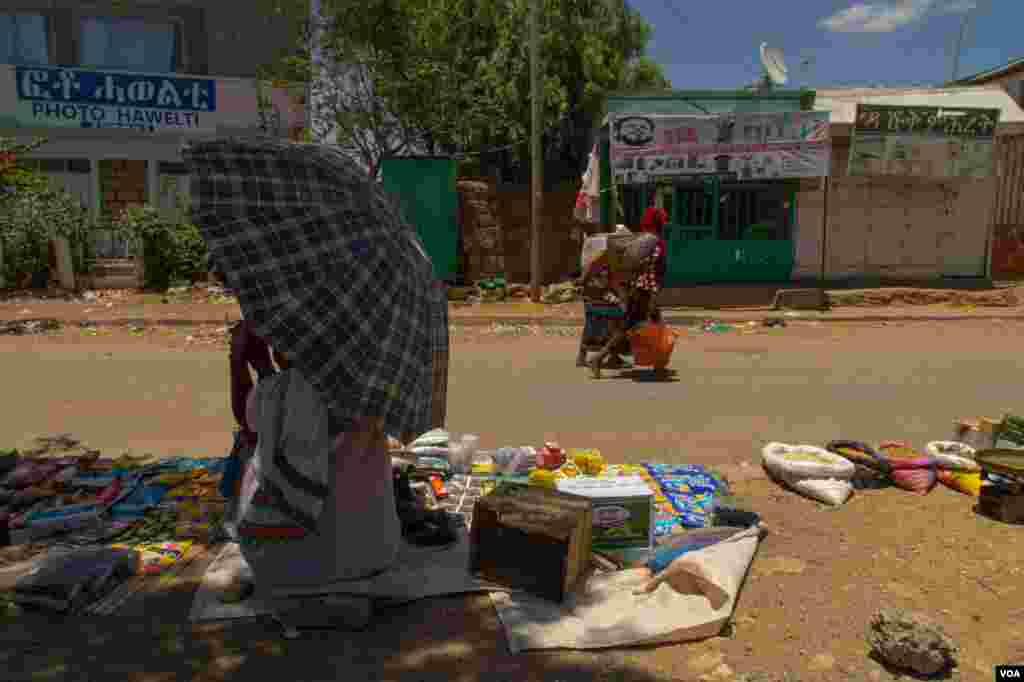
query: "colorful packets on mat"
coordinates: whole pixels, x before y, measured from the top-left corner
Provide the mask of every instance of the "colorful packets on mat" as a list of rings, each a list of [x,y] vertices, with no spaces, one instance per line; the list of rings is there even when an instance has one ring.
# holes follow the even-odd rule
[[[194,543],[190,540],[176,541],[145,543],[133,545],[117,544],[110,546],[115,549],[133,550],[139,553],[138,573],[144,575],[158,575],[181,560]]]
[[[705,468],[699,465],[672,465],[653,463],[644,463],[643,467],[656,487],[655,495],[663,495],[671,505],[675,513],[676,525],[670,526],[667,521],[656,525],[656,535],[662,536],[672,532],[680,525],[687,528],[698,528],[707,526],[713,513],[716,495],[728,495],[728,489],[723,481]]]

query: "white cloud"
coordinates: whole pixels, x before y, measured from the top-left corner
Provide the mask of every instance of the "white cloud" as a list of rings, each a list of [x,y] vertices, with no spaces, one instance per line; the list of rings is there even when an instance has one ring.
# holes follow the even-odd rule
[[[977,0],[892,0],[888,2],[858,3],[837,12],[819,22],[819,27],[832,32],[861,33],[887,33],[921,20],[929,13],[950,14],[961,14],[976,9]]]

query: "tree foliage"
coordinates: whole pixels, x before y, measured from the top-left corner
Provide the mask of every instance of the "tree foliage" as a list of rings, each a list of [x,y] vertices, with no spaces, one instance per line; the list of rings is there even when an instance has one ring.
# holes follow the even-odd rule
[[[92,240],[95,226],[88,212],[76,197],[60,188],[53,187],[46,176],[23,163],[22,157],[45,144],[45,138],[28,143],[19,143],[9,138],[0,138],[0,247],[3,257],[3,280],[6,286],[15,285],[24,277],[49,270],[48,244],[55,236],[68,239],[72,249],[74,270],[81,273],[88,269],[88,253]]]
[[[321,22],[310,23],[304,0],[260,0],[264,9],[289,20],[295,38],[293,51],[267,66],[266,76],[298,80],[314,75],[314,99],[325,119],[315,132],[336,131],[340,142],[373,170],[383,156],[410,151],[455,153],[508,146],[507,152],[493,159],[506,167],[529,160],[528,136],[531,124],[529,26],[530,0],[322,0]],[[642,55],[652,31],[648,23],[621,0],[542,0],[541,29],[542,77],[542,119],[545,155],[578,169],[586,155],[590,135],[608,92],[634,88],[661,88],[669,86],[658,65]],[[312,35],[319,34],[319,59],[310,49]]]

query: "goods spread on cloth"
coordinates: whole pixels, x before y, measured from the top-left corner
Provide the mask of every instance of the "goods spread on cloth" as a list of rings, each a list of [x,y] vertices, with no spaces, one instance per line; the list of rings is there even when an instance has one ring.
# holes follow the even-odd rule
[[[115,604],[122,595],[139,590],[134,581],[175,573],[196,556],[199,545],[218,539],[225,502],[217,489],[225,459],[176,457],[159,461],[138,457],[103,458],[98,451],[88,449],[69,436],[40,439],[36,449],[4,458],[5,471],[0,477],[0,545],[14,545],[20,561],[36,562],[36,570],[14,589],[13,601],[69,612],[103,612],[99,606]]]

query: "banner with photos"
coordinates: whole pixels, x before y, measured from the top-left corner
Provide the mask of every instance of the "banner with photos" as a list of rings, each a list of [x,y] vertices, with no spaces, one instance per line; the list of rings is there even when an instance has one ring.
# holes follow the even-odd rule
[[[774,179],[826,177],[830,172],[829,113],[803,111],[782,113],[754,113],[711,115],[620,115],[611,120],[610,160],[615,181],[629,184],[649,182],[661,178],[711,175],[751,181]]]

